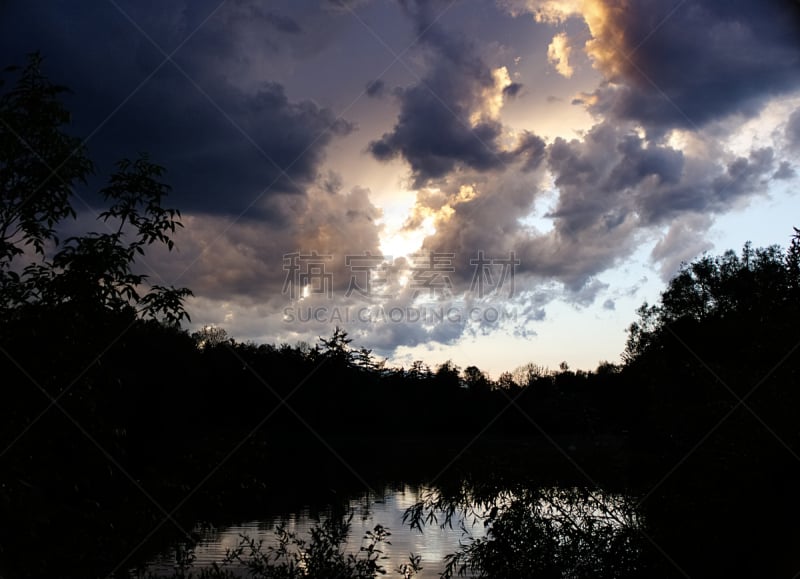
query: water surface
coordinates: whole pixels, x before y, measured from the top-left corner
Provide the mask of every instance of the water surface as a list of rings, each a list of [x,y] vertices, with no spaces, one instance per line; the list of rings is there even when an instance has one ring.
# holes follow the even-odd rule
[[[409,508],[425,500],[431,501],[441,497],[437,488],[404,484],[386,489],[376,495],[368,493],[345,502],[344,507],[352,515],[350,532],[345,551],[356,554],[365,542],[365,534],[379,525],[389,530],[388,543],[381,546],[385,558],[382,562],[388,577],[398,577],[397,567],[407,562],[410,554],[420,555],[422,568],[417,577],[431,579],[439,577],[445,566],[445,558],[473,540],[486,536],[485,518],[492,510],[485,496],[478,500],[454,501],[449,504],[455,507],[454,514],[448,523],[441,509],[427,508],[422,511],[427,515],[433,512],[437,519],[428,519],[422,529],[412,528],[404,516]],[[329,512],[313,513],[307,508],[297,512],[280,514],[270,518],[246,521],[225,527],[202,526],[197,529],[201,539],[192,550],[195,568],[202,568],[223,560],[227,552],[236,548],[244,537],[263,542],[264,546],[277,545],[276,526],[281,525],[300,538],[308,540],[310,531],[321,517],[329,516]],[[553,488],[544,493],[545,498],[536,499],[537,512],[542,516],[580,526],[592,519],[595,526],[599,523],[613,530],[636,524],[623,497],[583,489]],[[181,558],[186,554],[186,545],[178,545],[151,563],[149,570],[161,575],[172,575],[177,552]],[[522,498],[513,491],[501,491],[490,500],[502,508]],[[556,533],[563,529],[566,537],[572,530],[563,528],[560,523],[548,527]]]

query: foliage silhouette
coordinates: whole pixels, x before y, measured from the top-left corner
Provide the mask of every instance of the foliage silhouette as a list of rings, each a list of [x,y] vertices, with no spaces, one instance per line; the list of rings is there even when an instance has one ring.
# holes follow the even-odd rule
[[[61,128],[69,122],[69,114],[58,98],[69,90],[64,87],[50,83],[41,71],[43,57],[34,52],[25,68],[9,67],[4,70],[5,74],[19,72],[17,84],[0,94],[0,187],[2,191],[2,205],[0,209],[0,276],[0,282],[14,281],[14,276],[9,274],[8,267],[12,259],[23,254],[30,245],[37,254],[44,255],[46,242],[57,240],[55,227],[61,220],[77,215],[71,204],[74,184],[86,182],[94,168],[80,139],[67,135]],[[6,81],[0,78],[0,88],[4,88]]]
[[[219,562],[213,562],[210,567],[195,569],[193,564],[195,559],[192,547],[176,549],[174,579],[181,579],[228,579],[241,576],[241,571],[246,571],[249,577],[257,579],[373,579],[377,576],[387,574],[382,562],[388,558],[384,554],[384,547],[390,544],[391,531],[379,524],[365,534],[361,545],[356,553],[346,552],[346,544],[351,528],[352,512],[347,515],[333,513],[321,520],[317,520],[309,530],[309,538],[305,539],[290,531],[283,525],[277,525],[274,531],[277,544],[265,546],[264,542],[241,534],[238,546],[227,550],[226,556]],[[414,577],[420,569],[419,557],[412,554],[408,563],[398,567],[396,571],[406,579]],[[164,576],[147,573],[150,578]]]
[[[643,555],[645,549],[635,505],[631,497],[603,495],[602,491],[582,488],[551,488],[500,480],[485,481],[466,480],[456,488],[431,490],[405,511],[404,520],[413,528],[422,529],[427,525],[438,525],[443,528],[459,524],[465,537],[458,551],[447,556],[443,579],[462,575],[502,579],[525,577],[560,578],[565,577],[649,577],[649,562]],[[484,537],[474,537],[475,525],[484,529]]]
[[[94,168],[81,141],[62,132],[62,127],[70,117],[57,97],[67,89],[50,83],[41,71],[42,57],[33,53],[14,87],[0,97],[0,181],[3,187],[0,208],[0,318],[8,323],[18,314],[27,315],[32,306],[56,311],[64,308],[90,315],[127,313],[131,317],[156,319],[177,327],[188,315],[183,305],[190,289],[153,285],[142,295],[142,287],[149,276],[132,271],[138,256],[143,256],[147,247],[159,242],[171,250],[175,247],[172,236],[181,224],[179,210],[162,207],[170,187],[161,181],[165,170],[144,156],[132,161],[123,158],[101,194],[110,206],[99,214],[108,231],[104,233],[94,232],[60,241],[57,232],[64,219],[77,216],[72,204],[75,186],[86,183]],[[32,246],[34,254],[25,250]]]

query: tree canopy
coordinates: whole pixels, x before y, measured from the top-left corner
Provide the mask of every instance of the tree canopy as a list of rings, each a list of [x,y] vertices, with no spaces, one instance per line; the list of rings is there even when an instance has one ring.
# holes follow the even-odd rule
[[[755,249],[748,242],[738,256],[732,249],[716,257],[705,255],[690,263],[684,263],[676,275],[671,279],[658,304],[652,305],[645,303],[638,309],[638,320],[629,326],[627,345],[622,357],[630,364],[664,347],[664,342],[679,328],[708,329],[735,320],[736,335],[746,334],[769,324],[780,326],[792,319],[800,302],[800,231],[796,227],[789,246],[785,252],[777,245]]]

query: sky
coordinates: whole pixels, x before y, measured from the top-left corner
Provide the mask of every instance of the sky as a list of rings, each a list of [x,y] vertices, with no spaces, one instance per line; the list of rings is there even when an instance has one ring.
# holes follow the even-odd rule
[[[166,169],[170,205],[181,210],[183,225],[172,253],[155,247],[140,263],[152,283],[189,287],[195,295],[186,303],[193,329],[214,324],[239,341],[315,344],[341,326],[354,341],[395,365],[452,363],[477,366],[493,377],[528,362],[590,370],[603,361],[620,362],[628,328],[643,301],[654,303],[682,262],[752,244],[786,246],[800,219],[800,4],[793,0],[236,0],[0,0],[0,66],[25,63],[28,52],[41,51],[45,75],[72,90],[63,100],[73,115],[67,131],[83,139],[97,167],[97,179],[78,192],[76,228],[93,227],[102,200],[97,191],[119,160],[145,153]]]

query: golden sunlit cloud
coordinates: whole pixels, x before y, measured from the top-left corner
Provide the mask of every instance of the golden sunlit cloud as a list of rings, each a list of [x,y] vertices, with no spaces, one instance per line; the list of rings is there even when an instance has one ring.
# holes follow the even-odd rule
[[[594,67],[602,72],[610,79],[614,79],[620,74],[626,63],[620,51],[624,46],[624,31],[623,26],[628,0],[506,0],[505,6],[512,14],[517,15],[527,12],[531,13],[537,22],[557,25],[576,17],[583,19],[589,30],[591,37],[584,45],[585,52],[592,60]],[[553,63],[551,55],[560,48],[558,43],[567,41],[566,35],[562,33],[554,38],[548,49],[548,59]],[[565,68],[570,68],[567,60],[562,60]],[[556,40],[563,35],[565,40]]]
[[[570,78],[573,74],[574,70],[569,61],[571,50],[569,43],[569,39],[565,32],[561,32],[553,38],[548,48],[548,61],[553,65],[557,72],[566,78]]]
[[[456,193],[448,195],[437,188],[426,188],[418,191],[415,205],[410,209],[408,217],[401,227],[393,226],[385,222],[380,237],[380,249],[383,254],[394,258],[401,257],[407,257],[417,252],[422,248],[425,238],[436,234],[438,226],[449,220],[455,212],[455,207],[460,204],[469,202],[477,197],[478,192],[474,185],[461,185]]]
[[[504,66],[492,70],[493,83],[491,86],[485,87],[481,91],[479,108],[472,113],[470,117],[470,122],[473,127],[481,122],[494,121],[498,119],[504,103],[504,90],[512,84],[508,69]]]

